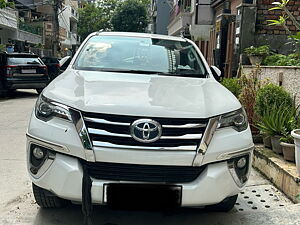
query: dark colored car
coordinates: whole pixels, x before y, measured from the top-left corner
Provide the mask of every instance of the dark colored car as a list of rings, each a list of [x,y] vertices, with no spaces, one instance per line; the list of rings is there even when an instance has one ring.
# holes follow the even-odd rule
[[[0,54],[0,93],[2,93],[13,90],[20,89],[36,89],[39,94],[47,85],[50,81],[47,68],[41,59],[36,55],[28,53],[8,53],[4,52]]]
[[[60,73],[60,64],[58,59],[57,58],[49,57],[43,57],[42,60],[46,66],[47,66],[49,75],[51,80],[52,80],[57,77]]]

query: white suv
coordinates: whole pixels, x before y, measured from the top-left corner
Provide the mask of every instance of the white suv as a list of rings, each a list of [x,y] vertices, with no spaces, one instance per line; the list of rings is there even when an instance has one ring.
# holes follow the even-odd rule
[[[238,194],[244,186],[249,176],[253,146],[251,134],[245,113],[239,101],[213,77],[220,76],[220,71],[214,67],[209,67],[199,49],[192,41],[183,38],[149,34],[129,33],[100,32],[89,35],[75,55],[65,72],[48,85],[39,97],[31,118],[27,134],[28,169],[33,185],[33,190],[36,201],[42,207],[61,207],[69,201],[82,203],[87,215],[93,204],[103,204],[115,207],[146,206],[159,207],[202,207],[207,206],[225,211],[230,210],[234,205]]]

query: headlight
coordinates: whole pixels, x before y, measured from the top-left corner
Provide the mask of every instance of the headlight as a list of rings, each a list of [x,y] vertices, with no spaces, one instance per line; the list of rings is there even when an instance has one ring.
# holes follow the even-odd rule
[[[232,127],[236,130],[240,132],[246,130],[248,126],[248,122],[246,113],[244,109],[242,108],[240,109],[230,113],[225,114],[221,116],[219,121],[218,128],[227,127]]]
[[[52,101],[48,99],[41,94],[38,99],[36,103],[35,109],[35,113],[36,117],[42,120],[47,121],[54,117],[56,117],[64,119],[70,121],[72,121],[70,113],[68,107],[62,104],[55,102]]]

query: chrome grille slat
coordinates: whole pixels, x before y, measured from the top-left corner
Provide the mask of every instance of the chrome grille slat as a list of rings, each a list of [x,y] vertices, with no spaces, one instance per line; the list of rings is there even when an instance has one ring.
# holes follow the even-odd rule
[[[90,128],[88,128],[88,132],[91,134],[105,135],[108,136],[122,137],[126,137],[131,138],[131,135],[127,134],[123,134],[107,132],[108,131],[98,129]],[[203,134],[185,134],[187,135],[177,136],[161,136],[160,140],[161,139],[201,139],[202,135]]]
[[[108,132],[104,130],[89,128],[88,127],[88,132],[91,134],[105,135],[108,136],[123,137],[127,137],[129,138],[132,137],[128,134],[124,134],[114,133]]]
[[[88,117],[84,117],[84,120],[87,121],[98,123],[107,124],[117,125],[128,126],[130,125],[130,123],[126,123],[116,122],[109,121],[104,119],[92,118]]]
[[[177,125],[164,125],[161,127],[166,128],[204,128],[208,125],[205,123],[203,124],[193,124]]]
[[[144,150],[155,150],[172,151],[195,151],[197,147],[196,145],[192,146],[187,146],[169,147],[153,147],[137,146],[119,145],[110,143],[108,142],[103,142],[93,141],[94,148],[95,147],[103,147],[110,148],[127,149]]]
[[[135,116],[114,115],[82,112],[83,118],[88,131],[88,133],[94,147],[118,148],[123,149],[153,150],[163,150],[192,151],[196,151],[208,123],[208,119],[182,118],[146,118]],[[158,122],[162,127],[162,136],[156,141],[148,143],[143,143],[136,140],[130,135],[130,125],[135,121],[140,119],[150,119]]]
[[[184,139],[182,140],[187,139],[196,139],[200,140],[202,136],[202,134],[185,134],[187,135],[177,136],[161,136],[160,140],[161,139]]]

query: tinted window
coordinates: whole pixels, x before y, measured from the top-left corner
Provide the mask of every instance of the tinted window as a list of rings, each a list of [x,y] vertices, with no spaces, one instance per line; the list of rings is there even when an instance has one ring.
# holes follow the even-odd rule
[[[33,64],[42,64],[40,59],[36,57],[32,57],[28,58],[24,57],[25,58],[17,57],[9,57],[7,61],[8,63],[8,65],[16,65]]]
[[[85,70],[108,70],[133,71],[150,71],[167,74],[199,76],[206,76],[206,70],[195,48],[189,42],[158,39],[131,37],[111,36],[92,36],[82,49],[75,63],[75,68]]]

